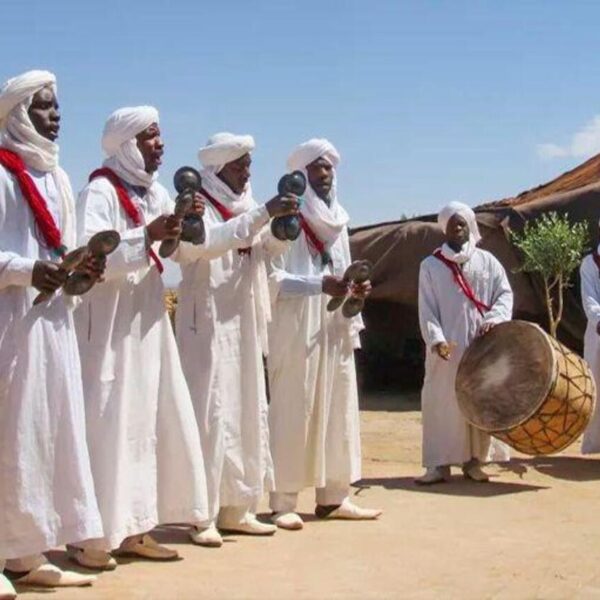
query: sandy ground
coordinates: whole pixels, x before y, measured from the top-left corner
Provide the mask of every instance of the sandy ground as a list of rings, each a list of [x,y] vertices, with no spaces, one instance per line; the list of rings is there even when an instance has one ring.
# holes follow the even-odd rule
[[[102,574],[91,589],[52,591],[21,589],[20,597],[28,599],[174,599],[251,598],[264,599],[311,598],[511,598],[600,598],[600,460],[580,457],[578,443],[559,456],[537,459],[515,458],[506,468],[492,467],[493,481],[487,485],[467,482],[457,474],[450,483],[420,489],[412,481],[420,471],[420,414],[414,401],[403,405],[408,410],[396,411],[397,397],[378,397],[362,414],[364,466],[364,480],[352,491],[358,503],[386,510],[379,522],[313,521],[313,494],[307,490],[301,497],[301,510],[308,521],[303,532],[278,532],[273,538],[228,537],[222,549],[205,549],[190,544],[181,528],[163,528],[156,532],[158,538],[179,548],[181,561],[159,564],[140,561],[122,562],[116,572]],[[64,554],[53,552],[52,559],[64,565]]]

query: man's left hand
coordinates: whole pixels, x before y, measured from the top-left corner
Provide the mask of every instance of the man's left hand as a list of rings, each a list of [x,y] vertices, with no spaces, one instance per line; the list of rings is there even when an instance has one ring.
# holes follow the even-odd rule
[[[482,336],[488,333],[495,325],[495,323],[488,322],[482,324],[479,329],[478,336]]]
[[[351,288],[351,292],[352,296],[363,299],[367,298],[370,294],[372,290],[371,282],[368,280],[364,282],[356,284],[352,284]]]
[[[98,257],[99,256],[88,255],[78,266],[75,270],[80,273],[84,273],[96,280],[102,281],[102,277],[105,270],[107,261],[106,256]]]

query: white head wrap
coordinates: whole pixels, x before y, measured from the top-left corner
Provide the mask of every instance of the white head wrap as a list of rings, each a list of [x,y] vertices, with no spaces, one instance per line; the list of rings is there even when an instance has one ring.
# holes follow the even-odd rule
[[[139,106],[121,108],[112,113],[107,120],[104,129],[102,139],[102,147],[108,158],[104,161],[104,166],[109,167],[130,184],[149,188],[157,177],[157,173],[150,174],[146,172],[143,157],[137,145],[136,136],[153,124],[159,122],[159,114],[156,108],[149,106]]]
[[[28,166],[40,171],[47,172],[55,170],[58,165],[59,148],[57,144],[39,134],[30,119],[28,112],[34,94],[46,87],[50,87],[56,95],[56,77],[48,71],[34,70],[10,79],[3,85],[0,91],[0,145],[19,154]]]
[[[327,250],[332,246],[348,223],[349,216],[337,200],[337,178],[336,169],[340,162],[340,156],[334,145],[325,138],[314,138],[297,146],[288,158],[287,166],[290,171],[300,170],[308,179],[306,166],[320,158],[327,160],[333,167],[333,180],[330,195],[330,202],[329,207],[324,201],[318,197],[312,187],[308,185],[300,208],[301,212],[318,238],[324,243]]]
[[[463,203],[454,201],[450,203],[442,209],[438,215],[438,223],[445,234],[448,223],[453,216],[457,214],[464,218],[469,228],[469,240],[458,253],[452,250],[445,242],[442,247],[442,254],[448,259],[458,263],[463,263],[469,260],[481,238],[474,211],[470,207]]]
[[[254,138],[250,135],[237,135],[227,132],[220,132],[210,137],[205,146],[199,150],[198,157],[204,168],[216,174],[220,172],[225,165],[238,159],[248,153],[253,151],[255,147],[255,143]]]

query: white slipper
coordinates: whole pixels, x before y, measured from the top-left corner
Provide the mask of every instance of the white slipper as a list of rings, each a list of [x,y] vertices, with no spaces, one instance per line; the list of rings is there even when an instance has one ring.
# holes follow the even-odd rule
[[[476,461],[472,463],[468,463],[462,467],[463,473],[466,478],[474,481],[483,483],[489,481],[489,476],[481,467]]]
[[[218,524],[218,528],[225,531],[233,533],[241,533],[249,535],[265,536],[274,534],[278,528],[274,525],[260,522],[255,515],[247,511],[241,519],[231,519],[224,515],[219,518]]]
[[[51,563],[45,562],[30,571],[25,575],[14,580],[14,584],[46,587],[79,587],[91,585],[97,578],[92,575],[86,575],[71,571],[63,571],[57,566]]]
[[[0,600],[13,600],[18,596],[13,586],[9,580],[0,572]]]
[[[177,559],[179,555],[177,551],[158,544],[149,534],[144,534],[141,538],[138,536],[134,536],[125,540],[118,550],[119,554],[133,555],[148,559],[165,561]]]
[[[291,511],[289,512],[282,512],[272,513],[271,520],[277,527],[288,530],[299,530],[303,529],[304,522],[301,517],[296,513]]]
[[[442,467],[430,467],[426,469],[426,473],[422,476],[415,479],[415,483],[419,485],[432,485],[432,484],[445,482],[450,476],[450,468],[446,466]]]
[[[353,520],[375,520],[381,515],[383,511],[379,509],[371,509],[359,507],[351,502],[349,498],[346,498],[339,507],[325,514],[317,514],[318,518]],[[316,513],[318,512],[319,507],[318,505]]]
[[[189,533],[191,539],[195,544],[207,547],[221,547],[223,543],[223,539],[219,532],[214,524],[212,524],[207,527],[203,528],[197,526],[192,528]]]
[[[109,571],[116,569],[117,563],[115,559],[108,552],[98,549],[86,548],[82,548],[70,545],[67,545],[67,554],[72,561],[86,568]]]

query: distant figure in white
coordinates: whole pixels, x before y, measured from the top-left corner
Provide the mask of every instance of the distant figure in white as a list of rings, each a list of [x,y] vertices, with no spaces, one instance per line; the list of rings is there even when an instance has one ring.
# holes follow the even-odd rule
[[[98,231],[115,229],[121,234],[121,244],[108,258],[105,279],[84,296],[76,312],[77,333],[82,362],[88,443],[97,496],[104,527],[104,537],[69,548],[72,559],[85,567],[107,570],[116,566],[111,549],[154,560],[175,559],[178,553],[159,544],[147,533],[160,523],[198,523],[207,516],[207,494],[201,447],[191,400],[179,359],[175,338],[164,302],[165,288],[161,277],[162,265],[157,255],[158,242],[179,235],[180,223],[172,216],[174,204],[167,191],[157,180],[163,149],[158,112],[151,106],[117,109],[107,120],[102,138],[102,147],[107,157],[101,168],[93,172],[78,201],[78,233],[80,243],[84,243]]]
[[[587,319],[587,325],[584,338],[584,357],[592,371],[596,387],[596,403],[594,413],[583,436],[582,453],[587,454],[600,452],[600,409],[598,405],[598,389],[600,385],[600,262],[600,245],[594,252],[584,258],[580,267],[581,290],[582,302]]]
[[[303,231],[295,241],[279,244],[277,256],[274,243],[270,279],[274,308],[270,333],[268,367],[271,399],[270,410],[271,445],[275,468],[276,491],[270,496],[274,524],[287,529],[302,529],[303,521],[296,511],[298,494],[305,487],[316,487],[316,515],[321,518],[360,519],[376,519],[382,511],[358,507],[349,498],[350,484],[361,478],[361,462],[358,397],[354,355],[354,349],[360,347],[359,332],[364,327],[361,316],[345,319],[340,311],[328,312],[326,306],[331,296],[345,296],[350,285],[342,277],[351,260],[347,226],[349,217],[337,198],[336,169],[341,159],[336,149],[327,139],[312,139],[294,149],[288,161],[288,171],[301,170],[306,177],[308,185],[300,207]],[[365,297],[371,290],[370,281],[355,286],[354,294]]]
[[[421,484],[431,484],[445,481],[450,475],[450,466],[461,466],[465,477],[480,482],[488,481],[488,476],[481,467],[482,462],[502,462],[510,459],[508,446],[471,426],[462,415],[455,394],[455,381],[458,365],[465,350],[478,335],[483,335],[496,325],[512,319],[513,295],[504,268],[492,254],[476,247],[481,238],[474,213],[467,205],[453,201],[438,214],[438,222],[445,235],[445,243],[421,263],[419,278],[419,316],[421,333],[426,345],[425,378],[422,391],[423,463],[427,473],[416,481]]]
[[[42,553],[60,545],[102,535],[102,525],[96,501],[86,441],[81,370],[72,313],[73,303],[58,290],[65,280],[65,273],[57,267],[66,250],[74,250],[76,240],[74,204],[69,178],[58,165],[59,146],[54,142],[58,136],[60,121],[55,75],[45,71],[30,71],[7,81],[0,91],[0,596],[3,600],[17,596],[13,586],[2,574],[5,564],[15,582],[37,586],[87,585],[96,577],[62,570],[46,561]],[[90,274],[100,275],[104,265],[95,266],[85,261]],[[33,301],[40,292],[48,293],[48,300],[33,307]]]
[[[250,181],[251,153],[255,146],[253,137],[223,132],[213,135],[199,152],[202,181],[201,194],[206,204],[205,216],[206,240],[201,246],[182,242],[175,258],[180,262],[183,276],[180,287],[176,323],[177,337],[184,370],[191,391],[204,452],[209,500],[209,517],[196,534],[196,543],[217,547],[223,543],[218,529],[254,535],[271,535],[277,530],[272,524],[259,522],[255,514],[259,500],[273,485],[273,467],[269,448],[268,413],[263,357],[268,351],[267,328],[271,313],[263,246],[264,230],[271,217],[297,213],[297,199],[291,196],[275,197],[262,206],[255,202]]]

